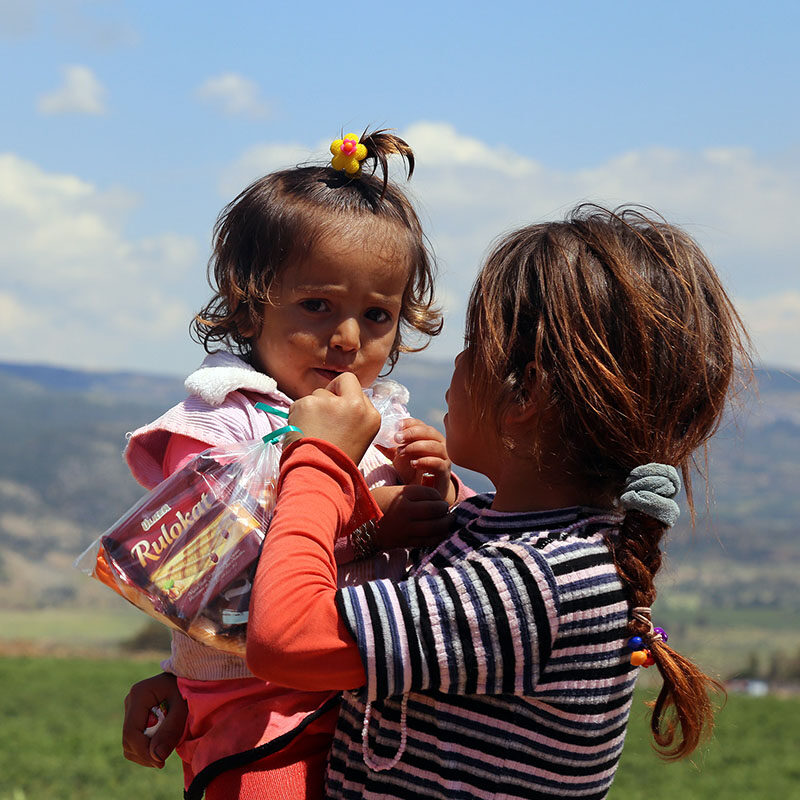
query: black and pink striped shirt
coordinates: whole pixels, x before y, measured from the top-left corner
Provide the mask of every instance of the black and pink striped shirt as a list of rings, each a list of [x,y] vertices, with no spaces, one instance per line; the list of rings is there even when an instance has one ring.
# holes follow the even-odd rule
[[[491,510],[491,495],[469,499],[457,509],[457,532],[426,559],[406,582],[377,581],[337,592],[338,607],[360,649],[368,684],[358,693],[346,693],[329,764],[326,796],[336,798],[575,798],[599,800],[607,795],[621,754],[636,675],[625,648],[629,607],[604,539],[620,522],[620,516],[581,507],[534,513],[504,513]]]

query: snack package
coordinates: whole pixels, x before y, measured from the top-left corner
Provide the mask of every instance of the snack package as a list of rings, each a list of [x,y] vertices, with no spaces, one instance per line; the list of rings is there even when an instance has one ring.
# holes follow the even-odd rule
[[[152,617],[206,645],[244,656],[250,593],[260,551],[275,505],[281,447],[277,445],[281,430],[260,439],[213,448],[202,452],[148,493],[100,537],[75,562],[77,568],[100,581]],[[382,426],[375,443],[393,446],[394,435],[407,412],[408,390],[393,381],[383,381],[366,391],[382,416]],[[276,415],[287,416],[284,412],[257,403]]]
[[[80,556],[75,566],[102,582],[155,619],[217,649],[243,654],[250,589],[263,539],[274,507],[280,452],[273,444],[257,440],[208,449],[148,493]]]

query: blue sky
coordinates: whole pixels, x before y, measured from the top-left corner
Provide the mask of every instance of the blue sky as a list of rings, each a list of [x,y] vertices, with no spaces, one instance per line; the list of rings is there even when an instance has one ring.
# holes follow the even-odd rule
[[[409,185],[440,261],[440,294],[449,323],[430,355],[449,358],[458,350],[468,288],[491,238],[515,225],[558,216],[580,200],[645,203],[689,229],[716,262],[749,325],[763,362],[800,369],[800,154],[797,35],[800,7],[796,3],[541,3],[535,2],[362,4],[341,2],[103,2],[99,0],[0,0],[0,83],[4,108],[0,137],[0,359],[85,367],[186,373],[202,358],[200,348],[188,340],[188,320],[206,299],[205,271],[211,228],[219,209],[251,180],[272,169],[311,159],[325,160],[328,142],[343,130],[359,132],[367,125],[395,127],[418,153],[418,170]]]

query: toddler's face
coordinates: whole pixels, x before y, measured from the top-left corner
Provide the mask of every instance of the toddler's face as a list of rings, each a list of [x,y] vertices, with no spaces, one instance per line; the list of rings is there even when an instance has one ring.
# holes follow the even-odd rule
[[[265,304],[261,329],[252,343],[255,365],[274,378],[280,390],[294,400],[324,387],[340,373],[346,371],[354,373],[363,387],[370,386],[381,372],[394,343],[410,268],[408,252],[401,239],[385,222],[371,222],[367,232],[344,231],[323,236],[305,259],[286,268],[271,292],[271,304]]]

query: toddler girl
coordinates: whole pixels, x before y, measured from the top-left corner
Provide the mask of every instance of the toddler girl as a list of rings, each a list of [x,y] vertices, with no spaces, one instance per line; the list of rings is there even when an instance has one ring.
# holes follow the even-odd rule
[[[337,531],[376,513],[355,465],[376,430],[375,415],[351,375],[340,375],[328,388],[294,402],[289,420],[305,434],[283,451],[277,511],[255,579],[247,644],[248,663],[257,676],[300,689],[341,689],[345,691],[326,778],[326,798],[605,798],[621,754],[638,666],[655,665],[664,680],[650,723],[656,744],[667,759],[689,755],[714,717],[706,690],[715,684],[667,644],[667,633],[651,622],[655,575],[661,565],[660,540],[678,515],[679,470],[687,487],[692,456],[718,426],[738,357],[745,359],[742,325],[711,265],[691,237],[663,221],[632,209],[615,212],[580,206],[566,221],[524,227],[500,240],[476,281],[468,308],[466,349],[457,359],[447,398],[446,441],[453,462],[487,474],[497,491],[460,504],[454,532],[401,582],[380,580],[338,589],[333,549]],[[281,601],[288,593],[296,600],[290,611]]]
[[[403,140],[384,131],[335,141],[333,166],[296,168],[270,174],[252,184],[224,209],[216,225],[211,265],[216,294],[194,321],[193,332],[209,354],[201,367],[186,380],[189,398],[131,436],[125,455],[135,478],[149,489],[208,447],[260,437],[285,424],[285,419],[256,407],[260,402],[280,411],[347,373],[362,387],[371,387],[387,363],[394,366],[400,352],[412,349],[405,341],[409,331],[429,338],[441,329],[440,315],[432,305],[433,272],[418,218],[404,193],[387,179],[387,155],[400,154],[412,174],[414,154]],[[188,720],[177,751],[183,760],[188,797],[199,797],[208,786],[208,797],[306,796],[306,784],[313,773],[318,787],[336,713],[337,697],[332,693],[288,691],[252,676],[242,658],[209,648],[175,631],[170,659],[163,665],[166,673],[136,685],[128,697],[123,746],[129,759],[160,767],[169,752],[160,752],[182,723],[180,694],[188,703]],[[337,542],[335,557],[344,583],[379,577],[401,579],[407,566],[408,547],[438,542],[449,530],[448,507],[469,492],[454,480],[441,433],[417,420],[408,419],[398,437],[403,443],[390,451],[371,445],[359,460],[366,487],[371,491],[376,514]],[[149,706],[171,699],[173,711],[150,743],[142,734]],[[283,597],[287,613],[293,606],[292,595]],[[217,342],[228,348],[215,353]]]

